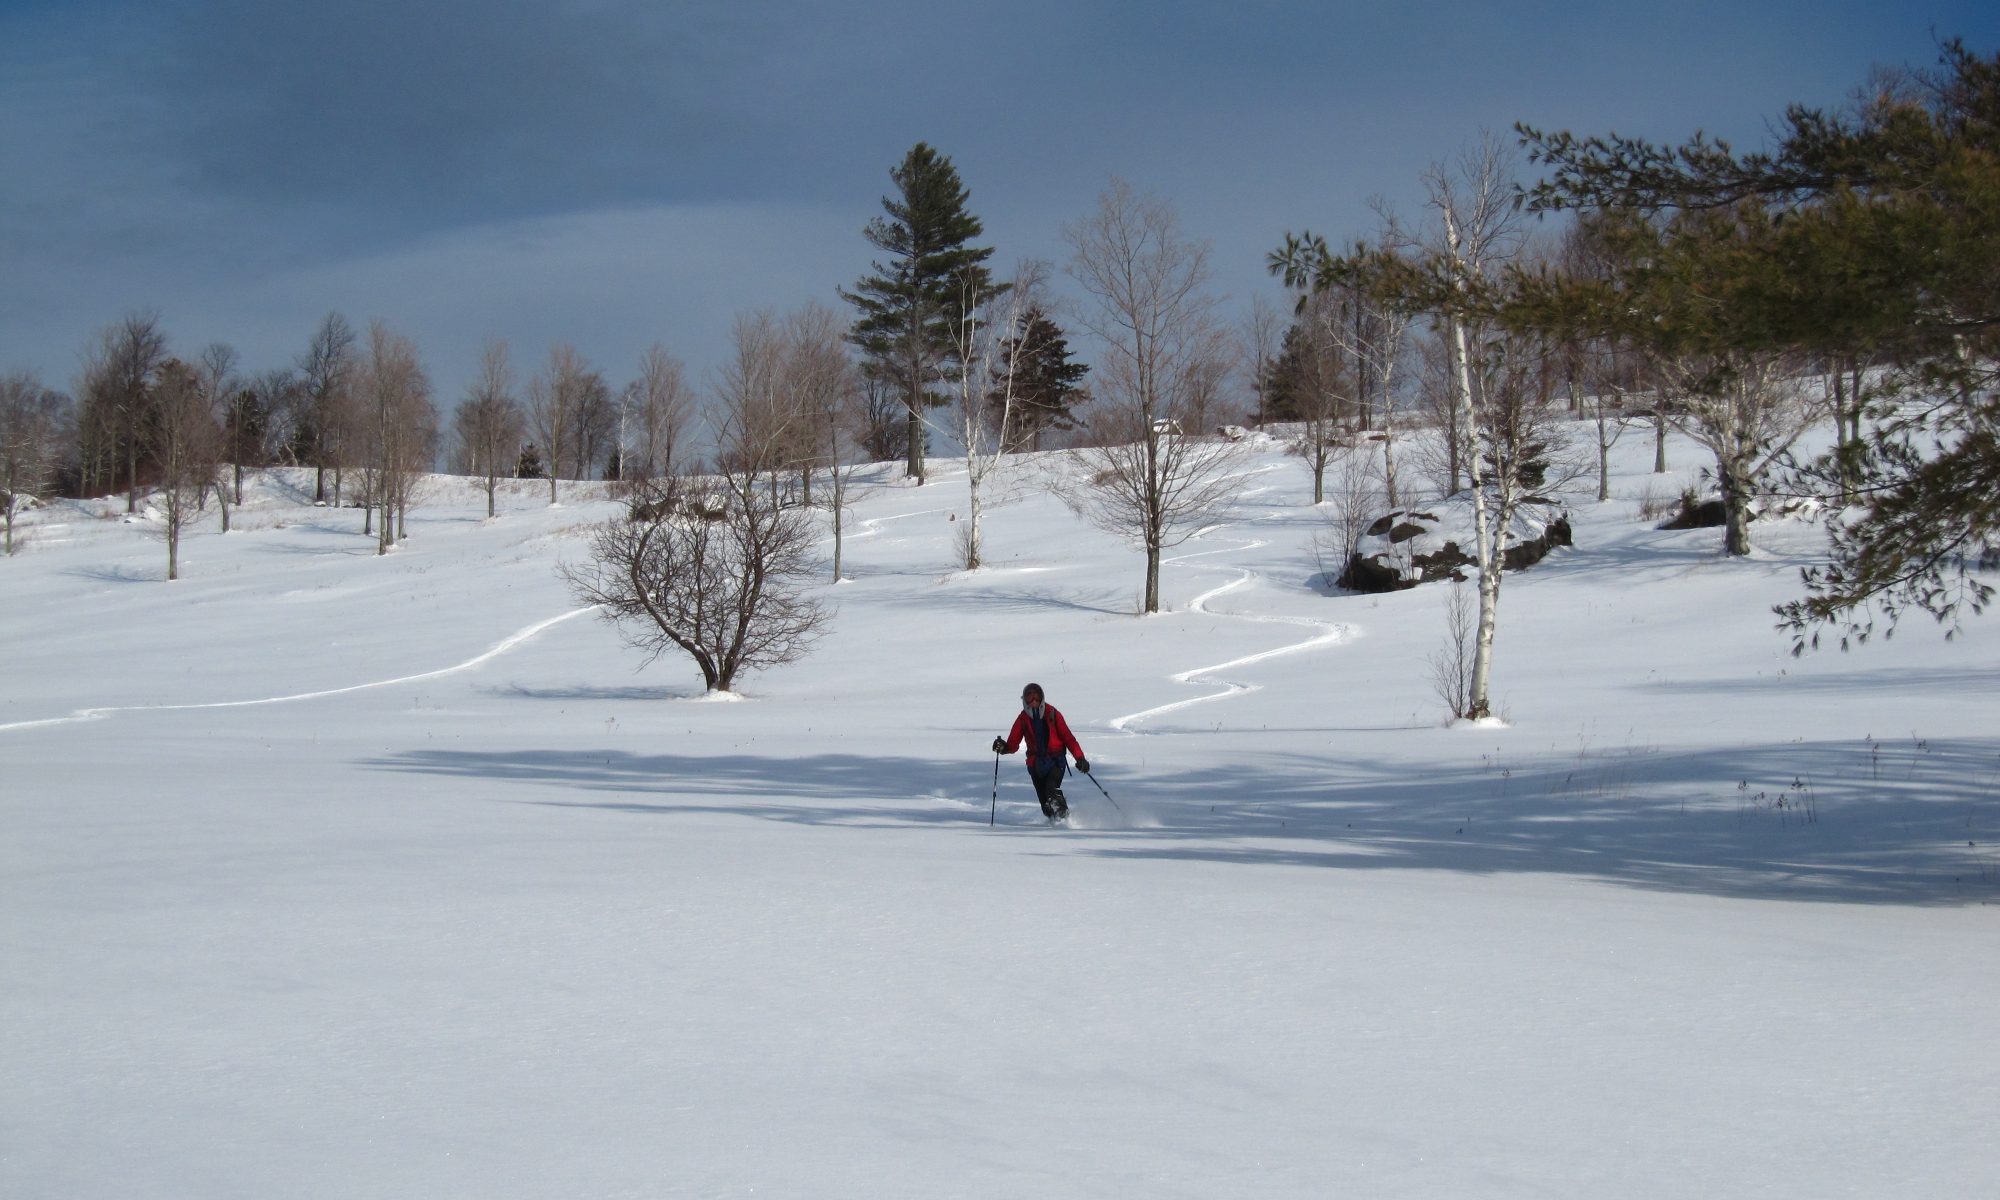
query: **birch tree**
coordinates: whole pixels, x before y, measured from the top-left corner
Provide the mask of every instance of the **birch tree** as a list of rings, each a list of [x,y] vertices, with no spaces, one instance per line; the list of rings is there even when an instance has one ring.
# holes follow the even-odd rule
[[[1024,375],[1009,366],[1032,355],[1036,347],[1021,345],[1030,328],[1030,313],[1036,313],[1046,269],[1033,261],[1018,266],[1014,282],[1007,291],[966,307],[966,317],[953,334],[953,355],[957,362],[954,403],[958,420],[958,436],[967,454],[968,518],[959,535],[960,563],[966,571],[978,570],[983,564],[984,483],[999,467],[1008,448],[1007,433],[1017,425],[1018,390]],[[970,293],[978,284],[969,279],[962,284]]]
[[[1454,168],[1435,164],[1424,177],[1428,200],[1441,226],[1443,263],[1451,290],[1459,301],[1443,308],[1452,381],[1471,486],[1479,576],[1479,609],[1466,717],[1474,720],[1491,717],[1490,679],[1508,523],[1500,519],[1507,507],[1504,491],[1497,504],[1488,492],[1488,473],[1478,444],[1483,433],[1474,399],[1469,325],[1474,280],[1483,280],[1511,254],[1519,241],[1507,161],[1496,140],[1488,137],[1462,156]]]
[[[1520,237],[1508,156],[1496,138],[1486,134],[1453,162],[1434,164],[1422,176],[1435,226],[1423,246],[1357,246],[1350,256],[1335,256],[1313,235],[1289,236],[1270,264],[1289,278],[1309,278],[1317,291],[1350,284],[1365,288],[1387,306],[1429,315],[1438,325],[1444,350],[1445,387],[1452,413],[1448,428],[1454,459],[1468,478],[1479,586],[1479,607],[1465,717],[1480,719],[1491,716],[1490,679],[1505,547],[1513,504],[1517,504],[1526,444],[1508,445],[1523,430],[1489,429],[1480,400],[1488,364],[1518,371],[1521,350],[1485,336],[1496,332],[1494,291],[1499,270],[1518,250]]]

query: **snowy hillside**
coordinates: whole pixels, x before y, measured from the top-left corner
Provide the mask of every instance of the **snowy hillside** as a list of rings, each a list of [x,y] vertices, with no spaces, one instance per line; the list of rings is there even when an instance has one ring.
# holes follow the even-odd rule
[[[1678,443],[1672,483],[1649,476],[1651,443],[1628,436],[1610,504],[1578,503],[1574,547],[1505,583],[1494,677],[1505,727],[1446,727],[1424,663],[1445,636],[1442,591],[1333,596],[1318,587],[1306,469],[1267,445],[1251,454],[1227,518],[1169,554],[1165,615],[1135,618],[1141,556],[1075,518],[1048,490],[1054,455],[1009,464],[988,527],[988,570],[953,570],[963,472],[911,489],[881,474],[855,511],[832,631],[802,664],[749,679],[740,703],[705,702],[687,661],[639,665],[555,574],[614,505],[579,487],[552,509],[539,485],[516,484],[496,520],[470,481],[433,479],[402,548],[378,559],[356,512],[302,505],[304,474],[261,474],[233,532],[191,535],[171,586],[162,545],[112,503],[53,504],[24,518],[27,549],[0,564],[0,1195],[12,1197],[1583,1197],[1988,1195],[2000,1170],[1992,1126],[2000,1088],[2000,627],[1976,617],[1956,642],[1915,626],[1888,642],[1794,659],[1769,613],[1821,542],[1809,525],[1761,522],[1752,559],[1724,561],[1715,529],[1661,533],[1636,518],[1641,493],[1677,491],[1702,460]],[[1073,776],[1074,829],[1044,826],[1017,756],[995,768],[989,747],[1032,678],[1067,715],[1112,799]]]

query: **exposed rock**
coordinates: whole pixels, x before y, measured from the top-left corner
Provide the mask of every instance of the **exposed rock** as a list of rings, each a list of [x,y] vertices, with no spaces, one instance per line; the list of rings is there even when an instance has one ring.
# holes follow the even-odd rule
[[[1726,510],[1720,496],[1713,492],[1698,494],[1691,489],[1682,493],[1676,513],[1656,527],[1662,530],[1679,530],[1720,527],[1726,524]],[[1813,497],[1787,497],[1752,502],[1749,512],[1750,520],[1764,520],[1782,518],[1814,518],[1824,507],[1822,502]]]
[[[1360,538],[1338,585],[1356,592],[1381,592],[1407,589],[1423,582],[1451,579],[1464,581],[1476,575],[1475,524],[1469,495],[1461,494],[1424,508],[1391,511],[1370,524]],[[1538,507],[1517,513],[1508,532],[1503,560],[1505,570],[1521,570],[1540,560],[1556,547],[1572,545],[1572,531],[1564,512]]]
[[[1678,511],[1671,517],[1656,527],[1662,530],[1680,530],[1723,526],[1727,520],[1726,508],[1718,496],[1699,497],[1691,490],[1682,494]]]

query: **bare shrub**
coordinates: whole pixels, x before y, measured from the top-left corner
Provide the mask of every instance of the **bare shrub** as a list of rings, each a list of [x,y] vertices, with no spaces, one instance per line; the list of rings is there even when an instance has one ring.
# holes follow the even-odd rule
[[[1671,486],[1665,486],[1650,477],[1638,496],[1638,516],[1643,523],[1656,524],[1680,510],[1684,493]]]
[[[1360,536],[1377,517],[1381,498],[1370,456],[1349,449],[1339,457],[1331,471],[1325,501],[1318,507],[1325,523],[1313,536],[1312,545],[1317,565],[1329,584],[1343,587]]]
[[[1446,631],[1443,645],[1428,657],[1427,664],[1435,694],[1444,704],[1452,720],[1464,719],[1473,713],[1473,676],[1477,627],[1474,608],[1465,583],[1454,581],[1445,595]]]

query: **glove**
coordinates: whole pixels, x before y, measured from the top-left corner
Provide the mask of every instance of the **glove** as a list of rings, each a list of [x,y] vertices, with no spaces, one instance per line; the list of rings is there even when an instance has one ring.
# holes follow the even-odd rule
[[[1087,775],[1090,774],[1090,766],[1087,759],[1079,757],[1076,761],[1076,765],[1079,771]]]
[[[1003,737],[996,736],[993,741],[992,746],[993,751],[997,754],[1005,754],[1007,751],[1007,744]]]

